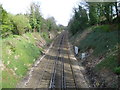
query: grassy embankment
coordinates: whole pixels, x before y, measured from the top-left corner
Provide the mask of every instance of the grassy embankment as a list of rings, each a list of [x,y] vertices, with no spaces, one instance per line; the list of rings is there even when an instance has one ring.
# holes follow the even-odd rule
[[[45,42],[49,42],[50,41],[47,34],[43,33],[41,35],[38,33],[27,33],[21,36],[16,36],[18,35],[11,36],[2,40],[2,60],[3,64],[2,77],[2,88],[14,88],[18,82],[19,81],[24,77],[24,74],[25,76],[28,70],[41,54],[42,51],[44,47],[43,47],[44,45],[38,48],[38,45],[37,47],[36,43],[40,43],[43,44],[39,41],[42,40]],[[42,39],[43,38],[45,39]]]
[[[80,42],[79,40],[78,45],[79,47],[81,52],[85,52],[89,49],[92,48],[93,50],[92,56],[93,55],[95,57],[101,57],[101,56],[105,58],[99,63],[95,65],[94,70],[97,70],[95,71],[99,72],[104,69],[110,70],[111,72],[115,73],[115,70],[118,65],[118,57],[117,59],[118,52],[118,48],[120,45],[118,34],[119,30],[118,32],[118,26],[114,25],[102,25],[100,26],[94,26],[87,29],[87,30],[91,30],[91,32],[86,35],[85,38],[83,38]],[[80,37],[80,33],[79,32],[74,36],[72,37],[75,38]],[[120,71],[120,70],[116,69],[119,71]]]
[[[80,47],[83,51],[87,48],[90,47],[88,48],[93,48],[94,50],[93,55],[97,57],[100,56],[104,56],[105,58],[104,60],[97,65],[96,66],[95,68],[98,70],[99,70],[103,68],[107,68],[114,71],[115,67],[117,67],[118,63],[117,62],[117,58],[118,42],[119,44],[118,37],[118,32],[117,27],[107,25],[103,25],[101,26],[93,27],[92,30],[92,32],[87,35],[87,37],[80,42],[83,45],[80,45]]]

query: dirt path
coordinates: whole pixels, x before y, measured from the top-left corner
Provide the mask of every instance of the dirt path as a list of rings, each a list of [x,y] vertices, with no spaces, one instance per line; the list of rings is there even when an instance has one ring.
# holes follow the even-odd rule
[[[81,71],[81,67],[79,66],[77,61],[72,52],[71,53],[70,45],[68,41],[68,33],[64,31],[57,37],[51,45],[47,53],[42,57],[43,58],[38,60],[39,62],[39,63],[35,65],[29,73],[31,73],[16,87],[21,88],[54,88],[52,89],[56,88],[60,89],[61,88],[67,89],[72,88],[76,89],[79,88],[88,88],[88,84],[85,79],[84,76]]]

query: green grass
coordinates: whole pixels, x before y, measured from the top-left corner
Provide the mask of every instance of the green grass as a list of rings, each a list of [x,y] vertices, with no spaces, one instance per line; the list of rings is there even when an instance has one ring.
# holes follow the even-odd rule
[[[93,50],[93,52],[91,56],[93,56],[94,57],[92,61],[93,61],[93,62],[91,62],[91,58],[89,62],[89,57],[87,60],[88,63],[95,63],[94,62],[94,60],[95,60],[102,56],[103,57],[105,58],[99,63],[94,66],[96,67],[92,67],[94,68],[92,69],[96,71],[96,73],[102,72],[103,73],[107,73],[104,71],[108,71],[107,74],[111,73],[111,72],[116,74],[120,74],[120,67],[118,67],[118,49],[120,45],[120,40],[117,38],[119,38],[118,33],[120,33],[120,30],[118,30],[118,26],[116,25],[103,25],[99,26],[95,26],[90,28],[91,30],[92,31],[88,34],[87,35],[83,40],[79,41],[79,45],[78,45],[80,49],[80,52],[85,52],[92,48]],[[112,85],[111,87],[117,87],[117,82],[112,82],[111,81]],[[80,35],[78,31],[77,37],[80,37]],[[73,37],[77,38],[74,36],[73,36]]]
[[[87,48],[92,48],[94,50],[92,55],[96,57],[103,56],[105,59],[98,64],[96,65],[95,70],[99,71],[100,70],[104,68],[106,68],[112,71],[113,72],[117,71],[118,73],[120,69],[118,68],[116,67],[119,65],[118,64],[117,58],[116,54],[118,53],[116,53],[118,49],[118,44],[119,46],[120,42],[118,39],[118,32],[120,32],[117,27],[119,26],[115,25],[101,25],[99,26],[94,26],[87,29],[89,30],[91,29],[92,30],[84,39],[79,42],[80,43],[79,46],[81,52],[87,52],[85,51],[89,49]],[[76,37],[79,37],[80,33],[79,35],[79,31],[77,35],[76,33]],[[74,35],[73,37],[75,37]]]
[[[80,42],[80,46],[79,47],[83,52],[88,48],[93,48],[94,50],[93,54],[96,56],[98,56],[103,55],[107,53],[109,49],[114,49],[116,44],[118,43],[118,31],[116,30],[107,32],[109,31],[106,32],[105,30],[104,29],[109,28],[108,27],[108,26],[103,27],[105,26],[97,26],[98,27],[94,27],[92,32],[88,34],[86,38],[81,41]],[[105,28],[103,29],[100,29],[102,28],[100,27]]]
[[[15,87],[17,82],[22,79],[23,76],[26,75],[27,70],[28,70],[36,59],[40,56],[42,48],[38,48],[36,45],[36,41],[37,41],[41,38],[40,34],[36,33],[27,33],[21,36],[16,36],[18,35],[8,37],[8,38],[2,40],[2,56],[3,62],[6,67],[3,71],[2,74],[2,79],[3,77],[2,83],[2,87],[5,88],[13,88]],[[15,75],[13,75],[13,71],[12,73],[11,68],[15,73]]]
[[[13,75],[14,74],[10,71],[12,70],[4,70],[2,73],[2,77],[3,75],[2,80],[2,88],[13,88],[17,85],[15,84],[21,79],[17,76]]]
[[[120,65],[118,68],[117,66],[114,70],[115,73],[119,75],[120,75]]]
[[[93,26],[92,29],[95,30],[97,29],[101,31],[101,29],[103,33],[103,31],[106,32],[110,32],[116,30],[118,30],[119,24],[112,24],[110,25],[103,25]]]
[[[101,64],[100,62],[97,66],[96,64],[95,70],[99,71],[104,68],[104,69],[108,69],[112,71],[113,73],[114,71],[114,70],[118,65],[117,56],[109,55],[111,56],[106,57],[102,62],[101,60]]]
[[[0,36],[0,64],[2,61],[2,38]],[[2,72],[0,68],[0,90],[2,87],[2,77],[1,79],[2,76]]]
[[[50,41],[49,36],[47,32],[42,32],[41,35],[47,42],[51,42],[51,39]]]

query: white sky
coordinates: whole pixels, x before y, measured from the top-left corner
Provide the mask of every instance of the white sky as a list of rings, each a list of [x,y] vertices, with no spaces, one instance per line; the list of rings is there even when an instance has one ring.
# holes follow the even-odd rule
[[[79,4],[80,0],[0,0],[0,4],[2,4],[4,9],[13,14],[24,13],[26,13],[28,10],[31,3],[32,2],[39,2],[41,7],[41,12],[44,18],[46,18],[50,16],[53,16],[57,22],[57,24],[61,24],[66,26],[67,25],[70,18],[72,14],[73,10],[73,8],[77,6]]]

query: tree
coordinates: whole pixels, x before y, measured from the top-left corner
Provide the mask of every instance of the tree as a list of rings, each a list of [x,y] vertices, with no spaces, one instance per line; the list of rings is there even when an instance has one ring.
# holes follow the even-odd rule
[[[12,31],[14,27],[10,20],[9,15],[3,8],[1,4],[0,7],[0,11],[2,12],[1,15],[2,18],[0,18],[1,26],[1,35],[2,37],[6,37],[10,35],[11,33],[12,35]]]
[[[66,29],[65,26],[64,26],[60,24],[59,23],[58,28],[59,32],[61,30],[65,30]]]
[[[12,17],[13,22],[16,27],[17,32],[18,30],[19,35],[21,35],[25,33],[25,32],[29,32],[31,29],[31,27],[29,23],[29,20],[25,15],[19,14]]]
[[[107,23],[111,23],[113,19],[114,14],[113,11],[114,11],[113,8],[115,5],[114,4],[116,3],[112,2],[98,2],[100,3],[94,2],[88,2],[89,14],[90,20],[90,24],[93,25],[98,24],[102,21],[107,21]]]
[[[104,16],[105,16],[108,23],[111,23],[112,21],[112,7],[113,3],[107,2],[106,3],[105,2],[103,6],[104,8],[104,12],[103,10]]]
[[[89,14],[90,22],[89,20],[90,25],[94,25],[98,23],[97,18],[97,10],[96,6],[97,8],[96,3],[89,2],[88,4],[89,4],[88,8],[89,6]]]
[[[48,31],[55,30],[57,29],[56,21],[55,21],[54,17],[50,17],[46,19],[48,20],[47,21]]]
[[[73,34],[74,34],[79,31],[83,32],[82,31],[88,26],[88,19],[87,10],[83,8],[83,7],[79,5],[79,8],[75,8],[74,11],[74,15],[68,24],[68,27],[72,33]]]
[[[42,17],[40,11],[40,5],[37,3],[32,3],[30,6],[30,12],[29,16],[30,24],[34,32],[35,31],[40,32],[42,21]]]

